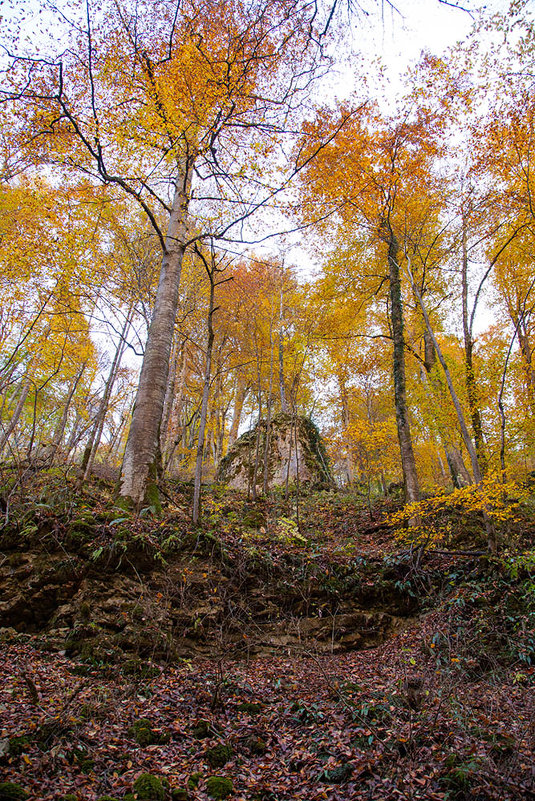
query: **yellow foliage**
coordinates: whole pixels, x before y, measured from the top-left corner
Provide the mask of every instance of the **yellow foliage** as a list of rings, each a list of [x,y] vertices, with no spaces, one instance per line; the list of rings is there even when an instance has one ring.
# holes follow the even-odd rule
[[[515,520],[515,514],[520,504],[528,495],[527,489],[514,481],[502,483],[500,472],[491,472],[480,483],[459,488],[448,494],[442,491],[431,497],[405,506],[388,517],[389,524],[394,527],[394,534],[400,542],[424,545],[442,543],[451,530],[451,521],[450,517],[453,512],[472,513],[484,513],[493,523],[502,523]]]

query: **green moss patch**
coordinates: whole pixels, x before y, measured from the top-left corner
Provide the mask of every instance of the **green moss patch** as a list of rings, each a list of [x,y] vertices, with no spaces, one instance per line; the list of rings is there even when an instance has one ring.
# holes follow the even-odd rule
[[[160,778],[152,774],[146,773],[138,777],[134,783],[133,790],[139,801],[165,801],[165,789]]]
[[[231,746],[224,744],[219,744],[214,747],[209,749],[205,753],[205,758],[211,768],[217,768],[222,767],[232,758],[233,752]]]
[[[222,799],[227,797],[232,794],[234,790],[232,780],[226,777],[212,776],[207,779],[206,784],[206,789],[209,796],[215,799]]]
[[[146,719],[139,719],[129,728],[128,733],[138,744],[143,747],[149,745],[169,743],[170,737],[169,733],[161,733],[153,730],[150,720]]]
[[[0,783],[0,801],[24,801],[29,797],[27,792],[18,784],[11,782]]]

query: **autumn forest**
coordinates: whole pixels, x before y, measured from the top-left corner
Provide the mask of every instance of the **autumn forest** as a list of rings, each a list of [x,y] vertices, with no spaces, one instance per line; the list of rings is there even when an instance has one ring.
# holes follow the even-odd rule
[[[13,2],[2,20],[0,112],[0,630],[6,685],[0,692],[0,799],[258,799],[533,799],[534,708],[529,691],[535,674],[535,267],[535,38],[531,3],[515,0],[494,13],[444,3],[453,19],[470,18],[469,34],[441,54],[425,50],[394,84],[380,64],[360,58],[358,40],[369,16],[400,13],[392,3],[357,4],[323,0],[76,0]]]

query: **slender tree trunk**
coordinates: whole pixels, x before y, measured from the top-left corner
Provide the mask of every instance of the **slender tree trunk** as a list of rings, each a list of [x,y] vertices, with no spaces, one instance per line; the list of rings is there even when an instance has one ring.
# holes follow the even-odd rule
[[[84,362],[71,384],[67,397],[65,401],[63,411],[54,432],[50,453],[50,463],[53,464],[56,458],[58,452],[61,446],[66,427],[71,404],[75,393],[86,367],[86,362]]]
[[[120,495],[139,509],[145,499],[154,501],[158,471],[159,437],[167,384],[168,370],[178,303],[178,292],[182,264],[187,242],[187,214],[191,184],[192,160],[185,159],[177,177],[156,298],[141,371],[131,424],[121,470]]]
[[[475,377],[473,361],[473,351],[474,343],[469,321],[468,300],[468,255],[466,231],[466,226],[463,219],[462,244],[462,309],[465,364],[465,380],[468,402],[478,464],[478,473],[483,474],[487,466],[481,416],[479,406],[479,399]],[[474,479],[478,480],[474,472]]]
[[[344,379],[340,374],[337,377],[340,393],[342,417],[342,427],[345,433],[348,431],[349,425],[349,412],[348,395],[346,383]],[[348,486],[351,486],[354,480],[353,460],[352,459],[351,450],[348,448],[347,454],[344,460],[345,464],[347,482]]]
[[[239,429],[243,407],[248,391],[244,379],[240,373],[238,376],[238,382],[234,398],[234,405],[232,421],[228,441],[229,447],[236,441]]]
[[[278,353],[279,375],[279,387],[281,406],[281,411],[285,414],[289,414],[289,406],[286,395],[286,391],[284,369],[284,346],[282,325],[280,326],[278,337]]]
[[[182,360],[181,369],[178,381],[178,391],[174,401],[171,416],[174,422],[171,421],[170,427],[173,432],[173,441],[164,456],[163,470],[165,472],[170,469],[176,448],[182,440],[185,445],[185,434],[186,426],[182,421],[185,396],[185,389],[187,370],[187,350],[185,345],[182,352]]]
[[[388,259],[391,307],[390,312],[393,343],[393,369],[394,391],[397,427],[403,473],[406,501],[411,502],[419,500],[419,487],[411,434],[406,397],[405,356],[400,270],[398,260],[398,244],[397,239],[389,224],[385,222],[385,227],[388,232]]]
[[[82,417],[79,409],[77,409],[75,418],[66,444],[64,449],[65,453],[65,458],[68,460],[77,442],[79,435],[81,424]]]
[[[475,482],[480,483],[482,477],[475,447],[470,437],[461,406],[451,378],[451,375],[437,340],[432,329],[429,317],[421,295],[415,283],[409,263],[407,263],[407,268],[413,291],[422,312],[428,333],[432,341],[435,351],[444,373],[449,391],[456,413],[464,445],[470,457]]]
[[[0,454],[3,451],[10,437],[17,425],[25,405],[32,382],[28,374],[26,375],[22,383],[19,398],[10,420],[7,426],[0,436]]]
[[[87,481],[90,477],[97,451],[101,440],[111,395],[118,373],[122,356],[124,352],[127,337],[131,322],[133,310],[133,306],[131,306],[127,314],[119,339],[103,394],[89,441],[84,452],[81,468],[83,472],[83,481]]]
[[[407,266],[413,290],[422,311],[428,332],[431,337],[440,363],[444,372],[451,398],[455,408],[464,444],[470,456],[475,483],[481,482],[482,478],[480,467],[476,450],[468,432],[461,406],[455,391],[449,370],[445,361],[438,343],[432,330],[429,318],[421,296],[416,286],[410,270],[410,263]],[[488,514],[488,509],[484,507],[483,511],[489,551],[496,554],[497,548],[497,544],[495,528]]]
[[[210,389],[211,364],[214,338],[213,320],[214,308],[214,296],[215,286],[213,274],[210,277],[210,295],[208,317],[208,331],[203,389],[197,445],[194,481],[194,491],[192,521],[196,525],[200,518],[202,472],[208,404]]]
[[[272,327],[270,323],[270,367],[267,406],[266,423],[266,429],[264,446],[263,467],[263,493],[265,497],[268,491],[269,477],[268,467],[271,436],[271,424],[273,396],[273,377],[274,347],[272,333]]]
[[[164,403],[160,436],[160,448],[162,456],[167,453],[170,434],[170,425],[171,415],[175,394],[178,363],[185,345],[183,340],[179,345],[178,340],[174,345],[170,363],[170,367]]]

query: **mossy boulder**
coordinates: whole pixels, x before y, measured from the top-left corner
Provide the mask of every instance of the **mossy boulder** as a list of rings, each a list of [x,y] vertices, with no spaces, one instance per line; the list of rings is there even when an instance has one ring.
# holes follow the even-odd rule
[[[210,776],[206,782],[206,789],[207,793],[211,798],[218,799],[223,799],[232,794],[234,790],[232,780],[226,777],[216,776]]]
[[[165,801],[165,788],[160,778],[152,774],[146,773],[139,776],[134,783],[133,787],[134,793],[139,801]]]
[[[29,796],[27,792],[18,784],[11,782],[0,783],[0,801],[25,801]]]
[[[297,482],[311,489],[334,489],[335,485],[330,469],[324,444],[317,428],[311,420],[305,417],[281,413],[275,416],[271,421],[268,434],[266,421],[262,420],[252,429],[241,436],[232,446],[220,464],[216,479],[232,488],[245,491],[251,488],[258,445],[260,445],[260,453],[264,453],[267,443],[267,478],[269,487],[284,486],[288,481],[292,483]],[[256,478],[258,487],[263,484],[264,460],[261,460]]]
[[[72,793],[69,793],[64,795],[59,798],[59,801],[79,801],[79,799],[77,795]]]
[[[143,747],[149,745],[169,743],[170,737],[169,733],[161,733],[153,730],[150,720],[146,719],[139,719],[129,728],[128,733],[138,744]]]
[[[231,746],[226,744],[221,743],[209,749],[205,753],[205,760],[207,761],[211,768],[217,768],[222,767],[232,758],[233,752]]]
[[[172,801],[188,801],[189,796],[187,788],[171,788],[171,795]]]

